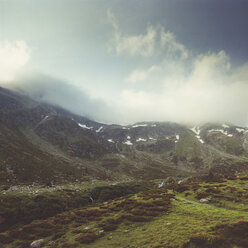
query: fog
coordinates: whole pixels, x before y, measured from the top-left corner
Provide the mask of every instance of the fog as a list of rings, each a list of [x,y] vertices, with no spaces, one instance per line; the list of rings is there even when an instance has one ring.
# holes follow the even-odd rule
[[[136,70],[130,73],[124,81],[131,82],[131,86],[120,90],[118,97],[108,99],[107,97],[97,98],[92,98],[81,88],[66,81],[42,74],[31,72],[18,75],[17,79],[1,85],[3,86],[21,91],[37,100],[59,105],[75,113],[89,117],[95,120],[110,123],[116,123],[125,124],[144,121],[171,121],[185,123],[226,122],[246,126],[248,123],[248,85],[247,81],[248,75],[248,63],[242,66],[234,69],[231,67],[229,57],[222,51],[218,53],[210,53],[196,57],[192,62],[192,68],[190,72],[184,62],[173,62],[164,61],[159,65],[151,67],[146,70]]]
[[[22,73],[17,76],[17,79],[10,82],[6,82],[1,85],[3,86],[16,91],[24,95],[28,96],[37,101],[42,103],[48,103],[53,105],[57,105],[71,111],[76,114],[84,116],[98,121],[107,122],[112,119],[115,113],[111,111],[104,100],[92,98],[80,88],[77,86],[73,85],[66,81],[43,74],[35,72],[26,71],[25,73]]]

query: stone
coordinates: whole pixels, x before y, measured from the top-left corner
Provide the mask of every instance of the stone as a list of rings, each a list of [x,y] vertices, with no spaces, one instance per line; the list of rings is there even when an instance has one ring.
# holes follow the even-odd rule
[[[210,200],[203,198],[202,199],[201,198],[199,202],[204,204],[208,204],[210,202],[208,201]]]
[[[42,244],[44,241],[44,239],[41,239],[33,241],[30,245],[31,248],[40,248]]]
[[[49,241],[47,244],[47,246],[51,247],[55,247],[55,241]]]

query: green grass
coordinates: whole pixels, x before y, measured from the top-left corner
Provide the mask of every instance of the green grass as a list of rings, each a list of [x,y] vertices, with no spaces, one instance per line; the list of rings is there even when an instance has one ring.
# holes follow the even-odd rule
[[[112,248],[119,247],[126,248],[130,247],[137,248],[164,247],[182,248],[183,247],[218,247],[245,248],[247,231],[245,228],[246,222],[248,225],[247,192],[247,187],[248,179],[247,174],[242,174],[229,179],[221,179],[209,181],[198,180],[185,183],[179,185],[175,184],[168,187],[171,189],[155,189],[110,200],[92,206],[88,206],[67,212],[62,213],[46,220],[35,222],[17,230],[10,230],[4,234],[5,238],[10,236],[13,240],[9,244],[5,244],[5,248],[12,248],[25,247],[24,245],[30,244],[32,240],[44,238],[46,242],[54,240],[56,247],[61,248],[85,247],[92,248],[103,248],[107,247]],[[199,201],[199,192],[207,194],[205,197],[210,199],[210,204],[201,204]],[[223,245],[217,245],[219,241],[224,242]],[[229,242],[229,246],[225,246],[225,241]],[[99,189],[96,191],[100,200]],[[32,233],[25,231],[31,229]],[[107,191],[109,195],[114,194]],[[202,245],[197,244],[202,241]]]

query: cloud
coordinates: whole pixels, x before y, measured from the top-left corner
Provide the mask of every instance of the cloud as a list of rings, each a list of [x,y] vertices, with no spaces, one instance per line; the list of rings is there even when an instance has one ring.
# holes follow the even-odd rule
[[[143,30],[131,35],[123,32],[114,14],[108,10],[108,19],[113,29],[111,43],[110,41],[111,52],[117,54],[116,58],[104,56],[104,65],[99,70],[99,64],[95,64],[96,58],[92,57],[94,64],[89,70],[81,65],[79,74],[75,68],[75,79],[80,74],[80,81],[77,87],[71,82],[41,73],[25,72],[27,65],[42,68],[39,64],[30,65],[29,61],[31,53],[30,49],[24,41],[0,42],[0,79],[5,87],[18,89],[41,101],[59,105],[75,113],[87,116],[98,121],[126,124],[141,121],[169,121],[195,123],[220,121],[243,125],[248,125],[248,63],[236,67],[232,66],[231,59],[225,51],[213,52],[213,51],[195,54],[178,41],[174,33],[159,25],[149,25]],[[75,64],[71,64],[67,61],[65,69],[66,74]],[[58,67],[57,73],[61,73],[62,69]],[[101,96],[93,99],[92,95]],[[90,94],[86,92],[85,88],[89,89]]]
[[[109,10],[108,10],[107,14],[109,21],[114,29],[114,33],[110,45],[110,51],[114,50],[117,55],[126,54],[132,57],[136,56],[145,57],[160,56],[161,52],[169,56],[178,56],[183,59],[188,58],[188,53],[184,45],[177,41],[175,35],[169,31],[165,32],[164,27],[159,26],[148,25],[144,34],[132,35],[126,35],[122,33],[119,27],[118,22],[114,14]]]
[[[177,41],[175,35],[171,32],[169,31],[165,32],[164,27],[161,27],[160,34],[160,39],[161,47],[167,51],[167,54],[179,54],[179,55],[182,59],[186,59],[188,56],[188,52],[184,45]]]
[[[151,67],[147,69],[149,70],[134,70],[126,79],[126,81],[133,83],[137,83],[137,82],[146,80],[149,76],[151,74],[153,74],[154,70],[158,69],[154,66]]]
[[[16,90],[38,101],[60,106],[77,114],[99,121],[108,122],[110,118],[114,118],[114,111],[109,109],[109,107],[105,101],[101,99],[92,98],[81,88],[72,84],[72,83],[40,73],[34,72],[26,71],[18,75],[18,79],[8,82],[2,86],[6,87],[10,89]]]
[[[3,81],[7,81],[12,80],[15,76],[15,75],[28,61],[30,57],[30,50],[27,45],[25,41],[20,40],[18,41],[11,42],[7,41],[0,41],[0,80]]]
[[[128,116],[122,118],[132,120],[132,122],[144,120],[150,120],[171,121],[196,123],[203,122],[220,121],[246,125],[248,124],[248,63],[236,68],[231,67],[230,57],[223,51],[216,53],[210,52],[196,56],[186,62],[179,60],[168,61],[166,59],[159,63],[143,70],[134,70],[125,80],[136,84],[134,86],[130,85],[126,89],[122,91],[120,102],[122,103],[120,108],[123,108],[123,113],[128,113]]]

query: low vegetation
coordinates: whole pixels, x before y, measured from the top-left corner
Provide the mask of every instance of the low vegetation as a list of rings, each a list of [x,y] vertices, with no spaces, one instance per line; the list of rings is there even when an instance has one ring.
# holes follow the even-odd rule
[[[36,196],[33,200],[40,204],[40,210],[46,206],[57,206],[59,214],[50,209],[50,217],[44,220],[37,220],[25,225],[12,227],[0,234],[0,245],[7,248],[29,247],[32,241],[42,239],[42,247],[95,247],[99,248],[108,247],[150,247],[195,248],[199,247],[207,248],[218,247],[222,248],[235,247],[245,248],[248,244],[248,199],[247,194],[248,174],[240,174],[228,178],[224,178],[211,175],[205,178],[189,179],[179,184],[176,183],[149,190],[137,185],[129,186],[122,185],[97,187],[89,192],[95,199],[94,204],[85,201],[83,196],[77,195],[77,199],[81,199],[83,204],[75,202],[76,197],[69,200],[71,205],[66,206],[65,201],[60,202],[59,197],[54,195]],[[203,198],[207,200],[206,204],[199,202]],[[67,207],[73,208],[80,207],[73,210],[67,211]]]
[[[143,190],[148,190],[147,186],[143,186],[134,184],[129,185],[122,185],[102,186],[94,187],[93,189],[83,190],[62,189],[51,192],[43,192],[34,194],[30,194],[17,192],[12,192],[5,194],[0,194],[0,216],[2,220],[0,231],[3,231],[17,224],[19,225],[31,222],[31,221],[39,219],[44,219],[62,212],[92,204],[96,202],[101,202],[130,194],[136,193]]]

